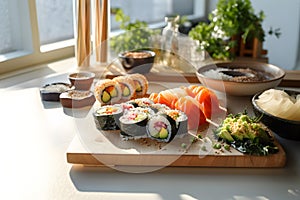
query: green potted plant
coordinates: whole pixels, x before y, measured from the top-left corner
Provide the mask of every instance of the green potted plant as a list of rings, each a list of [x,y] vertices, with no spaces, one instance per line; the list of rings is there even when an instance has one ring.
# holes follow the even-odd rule
[[[125,31],[125,32],[112,38],[111,37],[110,44],[111,48],[117,53],[118,53],[131,50],[148,48],[150,45],[151,39],[151,35],[155,34],[157,32],[156,31],[148,28],[148,24],[146,22],[142,21],[136,20],[132,23],[130,17],[124,14],[123,10],[119,8],[115,8],[111,10],[113,11],[112,12],[115,16],[115,20],[120,23],[120,29]]]
[[[257,14],[255,14],[250,0],[219,0],[217,4],[216,9],[208,15],[210,23],[199,23],[195,28],[190,31],[189,36],[195,40],[199,40],[201,49],[207,51],[214,59],[229,59],[234,57],[239,49],[241,43],[247,44],[255,39],[262,43],[265,39],[265,32],[262,25],[265,16],[262,10]],[[274,30],[270,29],[269,34],[275,34],[278,38],[280,34],[279,29]]]

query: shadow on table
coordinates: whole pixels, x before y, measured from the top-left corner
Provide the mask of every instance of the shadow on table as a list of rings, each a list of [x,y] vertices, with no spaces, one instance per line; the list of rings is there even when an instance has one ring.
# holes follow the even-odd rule
[[[123,193],[135,195],[144,195],[145,194],[158,195],[160,199],[170,199],[174,200],[190,199],[207,199],[208,196],[211,199],[233,199],[242,194],[244,198],[256,199],[264,194],[266,198],[274,195],[274,191],[278,190],[282,191],[284,197],[288,196],[292,185],[299,185],[299,177],[296,161],[292,158],[288,158],[290,159],[285,168],[191,168],[169,167],[148,173],[124,173],[108,167],[90,167],[79,165],[73,165],[70,171],[70,177],[77,190],[84,192],[94,192]]]
[[[42,101],[43,107],[45,109],[52,109],[61,107],[61,106],[60,102],[48,101]]]

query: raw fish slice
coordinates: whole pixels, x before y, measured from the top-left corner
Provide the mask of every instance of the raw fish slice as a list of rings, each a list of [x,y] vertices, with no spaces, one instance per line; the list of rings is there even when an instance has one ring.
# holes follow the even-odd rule
[[[183,92],[178,89],[175,89],[177,90],[174,89],[170,90],[165,90],[160,92],[157,97],[157,101],[159,101],[156,103],[166,104],[167,106],[171,107],[171,103],[174,101],[176,101],[181,97],[179,92]]]
[[[180,97],[188,96],[188,95],[185,89],[183,88],[172,88],[174,89],[169,89],[168,91],[173,94],[173,95],[177,97],[178,100]]]
[[[169,99],[168,96],[164,93],[162,93],[160,92],[157,97],[157,102],[156,103],[164,104],[168,106],[170,105],[171,101],[170,97]]]
[[[179,98],[175,104],[175,108],[184,112],[188,117],[188,126],[190,130],[193,129],[197,129],[201,126],[205,124],[206,124],[206,120],[205,116],[200,107],[199,103],[193,98],[189,96],[185,96],[187,97],[183,97]]]
[[[211,91],[205,88],[204,88],[199,91],[199,92],[195,97],[195,98],[199,103],[206,118],[211,119],[212,115],[213,114],[220,113],[221,111],[221,109],[219,107],[219,102],[217,96]]]
[[[199,94],[202,89],[206,89],[206,87],[202,86],[192,85],[190,86],[189,87],[189,88],[191,91],[193,95],[194,98],[197,94]]]
[[[149,99],[153,101],[155,103],[159,103],[157,101],[158,93],[151,93],[149,97]]]

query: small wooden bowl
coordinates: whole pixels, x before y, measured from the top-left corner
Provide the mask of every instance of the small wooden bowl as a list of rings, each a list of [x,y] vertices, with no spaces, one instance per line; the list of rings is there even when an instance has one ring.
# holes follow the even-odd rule
[[[61,82],[59,82],[55,83],[47,84],[40,88],[40,92],[41,98],[43,101],[60,101],[60,97],[59,99],[60,94],[69,90],[75,89],[70,84]]]
[[[120,53],[118,57],[123,67],[127,73],[139,73],[144,74],[149,73],[153,66],[155,57],[156,55],[154,51],[146,50],[135,50],[131,51],[128,51]]]
[[[75,89],[78,90],[90,90],[91,87],[94,79],[95,78],[95,74],[91,72],[84,71],[80,72],[70,73],[68,77],[70,81],[72,86],[75,86]]]
[[[68,91],[61,94],[60,95],[60,101],[63,107],[68,108],[80,108],[93,105],[95,101],[95,98],[92,92],[91,91],[73,90],[72,91]]]

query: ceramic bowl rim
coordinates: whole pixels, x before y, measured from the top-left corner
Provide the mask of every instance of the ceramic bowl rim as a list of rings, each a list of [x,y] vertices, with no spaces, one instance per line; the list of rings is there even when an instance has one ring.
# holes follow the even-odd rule
[[[151,50],[146,50],[141,49],[137,50],[131,50],[122,52],[118,54],[119,57],[125,59],[127,58],[139,60],[152,58],[156,56],[156,53],[155,52]],[[151,56],[147,57],[136,58],[132,57],[128,57],[123,54],[125,54],[129,52],[146,52],[151,54]]]
[[[87,71],[77,71],[79,72],[75,72],[71,73],[68,75],[69,79],[76,80],[85,80],[93,78],[95,78],[95,73]],[[78,74],[83,74],[87,77],[79,77],[75,76],[75,77],[71,75],[80,75]]]
[[[223,62],[221,63],[217,63],[213,64],[213,63],[205,65],[204,66],[199,68],[196,72],[196,74],[202,78],[209,80],[217,81],[221,81],[226,83],[239,84],[245,85],[258,84],[272,82],[282,79],[286,74],[286,72],[284,70],[277,66],[271,64],[258,62]],[[207,71],[210,69],[214,69],[210,67],[219,68],[218,65],[231,65],[239,64],[244,65],[250,65],[247,67],[239,67],[242,68],[247,68],[254,69],[253,66],[254,65],[258,65],[260,66],[265,65],[272,68],[277,69],[280,73],[280,75],[279,76],[275,76],[272,78],[265,80],[260,81],[242,82],[235,81],[225,80],[214,78],[208,77],[204,75],[203,76],[203,72]],[[208,68],[206,70],[202,71],[204,68]],[[235,68],[239,68],[237,67],[232,67]],[[251,66],[252,64],[252,68]]]

